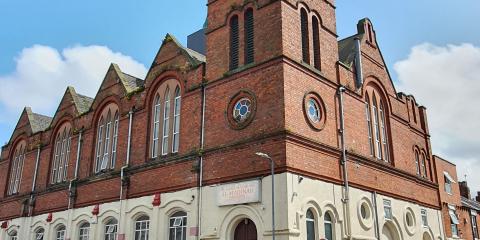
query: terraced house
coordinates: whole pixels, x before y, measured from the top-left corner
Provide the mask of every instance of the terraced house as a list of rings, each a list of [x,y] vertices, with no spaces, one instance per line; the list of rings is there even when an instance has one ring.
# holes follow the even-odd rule
[[[172,240],[203,239],[242,240],[267,239],[392,239],[444,239],[443,218],[437,176],[431,150],[426,108],[418,104],[413,96],[397,92],[384,61],[372,22],[368,19],[359,20],[356,35],[338,41],[334,0],[208,0],[208,17],[203,29],[191,36],[188,48],[183,46],[171,35],[166,36],[144,80],[127,74],[114,64],[110,66],[96,95],[91,98],[77,93],[72,86],[67,88],[54,116],[42,116],[25,107],[9,142],[3,147],[0,163],[0,240],[26,239],[48,240],[81,239],[167,239]],[[274,161],[274,174],[272,179],[270,161]]]

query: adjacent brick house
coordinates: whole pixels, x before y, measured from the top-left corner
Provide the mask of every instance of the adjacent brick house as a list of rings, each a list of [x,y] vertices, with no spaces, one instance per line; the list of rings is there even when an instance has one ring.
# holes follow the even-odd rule
[[[3,147],[0,162],[0,239],[271,239],[274,232],[278,239],[444,239],[441,193],[438,188],[440,174],[432,156],[425,108],[419,105],[412,96],[397,92],[383,59],[372,23],[367,18],[358,22],[356,35],[338,41],[336,33],[335,4],[333,0],[314,1],[280,0],[208,0],[208,21],[203,30],[205,42],[194,47],[201,53],[180,45],[172,35],[167,35],[145,79],[128,75],[112,63],[94,99],[84,96],[68,87],[53,118],[42,116],[25,108],[8,144]],[[274,160],[276,189],[271,189],[270,163],[259,154]],[[276,193],[275,232],[272,227],[272,191]]]

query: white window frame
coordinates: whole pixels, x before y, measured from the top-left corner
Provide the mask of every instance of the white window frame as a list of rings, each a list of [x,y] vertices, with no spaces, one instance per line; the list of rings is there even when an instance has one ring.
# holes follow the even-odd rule
[[[66,232],[66,228],[63,226],[59,227],[58,227],[55,232],[55,240],[65,240]]]
[[[142,218],[144,217],[140,217],[135,223],[134,239],[137,240],[149,240],[150,220],[148,217]]]
[[[24,161],[26,153],[24,152],[26,151],[24,147],[20,146],[15,152],[13,160],[12,165],[10,176],[10,182],[9,186],[8,195],[13,195],[19,193],[20,189],[21,180],[22,178]]]
[[[79,228],[79,240],[89,240],[90,230],[90,224],[88,223],[83,223]]]
[[[478,227],[477,216],[477,212],[472,210],[470,213],[471,222],[473,235],[474,239],[478,239],[479,237]]]
[[[366,116],[368,131],[368,135],[370,151],[370,156],[374,156],[375,152],[375,148],[373,142],[373,137],[372,128],[371,123],[372,125],[371,116],[371,112],[370,103],[367,94],[367,102],[365,103],[366,107]]]
[[[374,98],[373,101],[372,109],[373,113],[373,119],[375,143],[376,155],[377,159],[381,160],[383,159],[382,152],[382,147],[380,139],[381,137],[380,127],[377,102],[376,103],[375,95],[372,97]]]
[[[163,122],[162,149],[162,155],[166,155],[168,154],[169,144],[169,134],[170,126],[169,122],[170,118],[170,92],[169,88],[167,88],[165,93],[164,100],[164,107]]]
[[[119,119],[119,115],[117,112],[114,116],[113,134],[112,147],[112,153],[111,157],[110,168],[114,170],[115,166],[117,155],[117,149],[118,137]]]
[[[96,164],[95,168],[96,172],[99,172],[103,157],[102,151],[103,145],[103,136],[104,120],[102,117],[99,122],[99,127],[97,133],[97,149]]]
[[[178,213],[182,213],[186,215],[178,216],[173,216],[169,218],[169,240],[182,240],[186,238],[187,234],[187,216],[186,212],[177,212],[176,214]],[[173,232],[177,233],[176,229],[181,228],[181,234],[182,235],[178,236],[176,234],[173,237],[170,233],[173,228],[175,231]],[[173,219],[173,226],[171,223]]]
[[[155,159],[158,155],[159,145],[159,136],[160,124],[161,104],[161,99],[160,95],[157,94],[155,98],[154,106],[153,111],[153,118],[152,139],[152,151],[151,157]]]
[[[180,125],[181,103],[181,98],[180,89],[178,86],[176,90],[175,89],[174,109],[173,135],[172,142],[172,153],[177,153],[179,149],[179,145]]]
[[[105,224],[104,233],[104,239],[107,240],[117,240],[118,225],[118,221],[116,219],[112,219],[107,222],[107,224]]]
[[[383,149],[384,153],[383,154],[384,158],[383,158],[385,162],[389,162],[389,154],[388,141],[388,137],[386,127],[385,111],[384,110],[383,103],[384,102],[380,101],[379,109],[381,124],[382,141]]]
[[[451,220],[450,223],[452,233],[452,237],[458,237],[458,226],[460,223],[458,218],[456,214],[456,207],[452,205],[448,205],[448,208],[450,219]]]

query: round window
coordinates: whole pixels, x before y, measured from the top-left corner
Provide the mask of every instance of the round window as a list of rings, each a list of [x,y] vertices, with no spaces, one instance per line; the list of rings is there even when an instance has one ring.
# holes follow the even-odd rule
[[[324,105],[322,100],[318,94],[313,92],[310,92],[304,96],[304,114],[306,119],[309,124],[314,130],[318,131],[322,130],[325,124],[326,118],[325,105]]]
[[[226,118],[231,128],[238,130],[242,129],[246,127],[253,121],[256,111],[256,99],[254,95],[251,91],[245,90],[241,90],[232,97],[231,98],[228,104],[227,109],[225,113]]]
[[[412,237],[415,232],[416,221],[415,216],[413,210],[409,207],[405,209],[404,218],[404,222],[407,233]]]
[[[367,197],[363,197],[358,203],[357,208],[357,214],[360,225],[364,230],[368,230],[372,228],[373,227],[372,206],[371,202],[370,201]]]
[[[361,206],[361,217],[365,220],[367,220],[369,217],[369,211],[367,203],[363,203]]]
[[[233,111],[233,119],[239,123],[245,122],[248,118],[251,113],[251,100],[250,100],[247,98],[242,98],[236,102]]]

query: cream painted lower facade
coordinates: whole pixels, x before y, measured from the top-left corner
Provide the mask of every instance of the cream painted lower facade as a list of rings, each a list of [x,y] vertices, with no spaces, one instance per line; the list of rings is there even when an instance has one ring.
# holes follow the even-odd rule
[[[92,214],[93,206],[52,213],[52,222],[46,222],[47,214],[26,218],[14,219],[8,222],[8,228],[0,230],[0,240],[10,240],[8,233],[17,232],[19,240],[35,239],[35,232],[42,227],[45,231],[43,240],[56,240],[56,228],[63,224],[66,228],[66,239],[79,239],[79,227],[84,223],[90,223],[90,239],[104,239],[106,222],[113,218],[117,219],[119,223],[118,229],[119,239],[135,240],[135,220],[142,216],[149,216],[149,239],[169,239],[169,217],[180,211],[187,214],[186,239],[191,240],[197,239],[196,235],[198,223],[197,213],[198,195],[202,196],[200,232],[200,239],[234,240],[236,226],[245,219],[252,220],[257,230],[257,240],[272,240],[271,213],[271,177],[261,179],[260,190],[261,202],[222,206],[218,205],[218,186],[203,186],[201,193],[195,188],[161,195],[161,203],[158,207],[151,204],[155,196],[150,196],[99,205],[99,213],[96,217]],[[333,239],[348,239],[348,226],[351,225],[351,239],[377,239],[377,228],[380,240],[436,240],[445,239],[440,211],[422,207],[418,205],[353,188],[350,188],[349,210],[342,201],[342,186],[302,177],[291,173],[283,173],[275,176],[276,240],[307,240],[306,212],[310,210],[314,214],[315,239],[323,239],[325,235],[324,217],[328,213],[332,218]],[[389,201],[392,209],[391,219],[385,219],[384,200]],[[422,226],[422,210],[426,211],[427,226]],[[378,224],[376,224],[375,205],[378,213]]]

